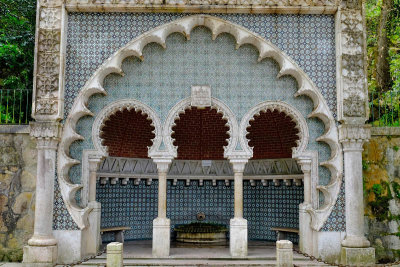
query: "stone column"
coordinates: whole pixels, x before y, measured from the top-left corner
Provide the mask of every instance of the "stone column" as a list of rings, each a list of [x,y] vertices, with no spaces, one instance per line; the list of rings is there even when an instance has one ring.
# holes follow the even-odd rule
[[[101,215],[101,203],[96,201],[96,190],[97,172],[99,165],[103,159],[103,156],[97,155],[89,155],[89,188],[88,207],[92,209],[88,216],[89,223],[88,232],[86,236],[85,235],[86,253],[88,255],[96,255],[100,247],[101,241],[100,231]]]
[[[234,175],[234,218],[230,220],[230,252],[232,257],[247,257],[247,243],[248,235],[247,224],[247,220],[243,218],[243,174],[245,166],[248,160],[246,159],[231,159],[230,161],[233,167]]]
[[[152,160],[157,164],[158,174],[158,217],[153,220],[153,234],[152,249],[152,253],[154,257],[165,257],[169,256],[170,248],[170,220],[166,216],[167,200],[167,175],[169,168],[169,166],[173,159],[169,158],[161,159],[157,158]]]
[[[342,254],[341,256],[343,264],[367,264],[374,263],[374,248],[369,248],[370,242],[364,237],[364,214],[363,191],[362,168],[362,159],[363,143],[367,141],[370,137],[370,125],[339,125],[339,139],[343,146],[344,160],[345,191],[346,207],[346,236],[342,243]]]
[[[35,212],[34,233],[28,242],[28,246],[24,246],[24,252],[23,259],[24,263],[37,263],[43,266],[51,266],[57,261],[57,241],[53,235],[53,209],[56,154],[61,128],[60,124],[55,122],[31,123],[31,136],[37,140],[37,168],[36,187]]]
[[[307,157],[301,157],[297,159],[298,164],[299,164],[304,175],[303,181],[304,187],[304,202],[299,205],[299,246],[301,251],[306,253],[313,256],[313,231],[311,228],[311,217],[307,210],[312,208],[311,196],[312,184],[311,170],[312,168],[312,159]]]

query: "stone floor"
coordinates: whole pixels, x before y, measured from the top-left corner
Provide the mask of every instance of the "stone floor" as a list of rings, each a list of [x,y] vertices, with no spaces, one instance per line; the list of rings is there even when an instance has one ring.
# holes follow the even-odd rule
[[[256,241],[249,242],[248,255],[245,259],[235,259],[230,256],[228,243],[209,245],[195,245],[175,243],[171,244],[170,256],[166,258],[160,258],[154,259],[151,254],[152,250],[151,240],[146,240],[142,241],[132,241],[124,243],[124,266],[183,266],[187,267],[198,266],[275,266],[276,258],[276,252],[275,243]],[[315,261],[311,261],[300,254],[294,253],[294,264],[297,266],[329,266]],[[79,266],[105,266],[106,258],[106,253],[96,258],[82,264]]]

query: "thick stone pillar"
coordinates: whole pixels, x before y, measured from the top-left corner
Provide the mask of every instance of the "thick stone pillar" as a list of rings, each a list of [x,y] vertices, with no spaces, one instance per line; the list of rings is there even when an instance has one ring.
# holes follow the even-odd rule
[[[234,175],[234,218],[230,220],[230,252],[232,257],[246,257],[247,255],[248,232],[247,227],[247,220],[243,218],[243,174],[245,166],[248,160],[246,159],[239,159],[231,160],[230,161],[233,167]]]
[[[100,164],[104,156],[90,155],[88,160],[89,162],[89,186],[88,207],[92,209],[88,217],[89,222],[89,226],[87,230],[87,235],[85,235],[86,253],[88,255],[96,255],[100,247],[101,241],[100,231],[101,215],[101,203],[96,201],[96,191],[97,171]]]
[[[299,246],[301,251],[306,253],[313,256],[313,231],[311,228],[311,217],[307,210],[312,208],[311,196],[312,184],[311,170],[312,168],[312,159],[306,157],[302,158],[297,159],[298,164],[299,164],[304,175],[303,181],[304,187],[304,202],[299,205]]]
[[[166,217],[167,199],[167,175],[169,168],[169,166],[172,161],[169,157],[165,159],[152,159],[157,164],[158,174],[158,217],[153,220],[153,232],[152,253],[154,257],[165,257],[169,256],[170,248],[170,220]]]
[[[342,254],[341,256],[343,264],[374,264],[374,249],[369,247],[370,243],[364,235],[364,214],[363,191],[362,168],[362,159],[363,143],[367,141],[370,137],[370,125],[339,125],[339,139],[343,146],[344,160],[345,191],[346,207],[346,236],[342,243]]]
[[[24,246],[24,252],[23,259],[24,263],[37,263],[43,266],[51,266],[57,261],[57,241],[53,235],[53,213],[54,191],[55,170],[56,158],[56,152],[61,130],[60,124],[55,122],[44,122],[40,123],[31,123],[31,137],[36,138],[38,151],[37,158],[36,195],[35,204],[35,212],[34,233],[28,242],[28,246]]]

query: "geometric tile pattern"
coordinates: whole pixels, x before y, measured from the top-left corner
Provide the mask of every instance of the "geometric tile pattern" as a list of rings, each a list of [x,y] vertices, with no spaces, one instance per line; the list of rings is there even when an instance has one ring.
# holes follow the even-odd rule
[[[313,80],[327,101],[332,111],[336,114],[336,73],[334,15],[289,15],[267,14],[212,14],[242,26],[258,34],[277,46],[294,60]],[[84,84],[99,66],[118,49],[139,35],[153,28],[182,17],[190,15],[186,14],[156,13],[69,13],[68,20],[66,72],[65,109],[65,116],[67,116],[75,97]]]
[[[342,182],[338,198],[332,211],[328,219],[325,224],[321,230],[322,231],[337,231],[342,232],[346,230],[345,209],[345,182],[343,177],[343,182]]]
[[[131,182],[127,185],[112,185],[98,186],[97,200],[102,203],[102,212],[101,227],[129,226],[133,229],[125,232],[125,240],[152,239],[152,221],[157,215],[157,180],[148,187],[143,180],[139,185],[135,185]],[[244,186],[244,216],[248,221],[248,239],[253,240],[263,240],[276,241],[276,234],[269,229],[274,226],[298,228],[298,206],[303,200],[303,187],[289,186],[274,187],[271,183],[267,188],[258,181],[254,187],[246,180]],[[185,181],[179,181],[174,187],[169,180],[167,190],[167,216],[171,221],[171,231],[177,225],[186,224],[197,221],[196,214],[202,211],[206,216],[205,222],[211,222],[223,224],[229,228],[229,220],[233,218],[234,204],[233,182],[227,187],[223,181],[219,181],[216,186],[212,186],[212,181],[204,181],[203,186],[198,186],[198,181],[192,181],[190,186],[185,186]],[[114,240],[112,234],[104,234],[103,242]],[[293,242],[298,243],[298,236],[294,235],[289,237]]]

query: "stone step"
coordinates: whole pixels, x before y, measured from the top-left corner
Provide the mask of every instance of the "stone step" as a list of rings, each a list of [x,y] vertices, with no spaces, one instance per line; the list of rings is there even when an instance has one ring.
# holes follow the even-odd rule
[[[187,267],[202,266],[232,266],[236,267],[249,266],[276,266],[276,260],[257,260],[227,259],[222,259],[218,260],[214,259],[124,259],[124,266],[183,266]],[[95,258],[76,266],[92,266],[105,267],[106,263],[106,259],[101,259]],[[294,264],[297,266],[330,266],[318,262],[304,259],[302,260],[294,260]]]

